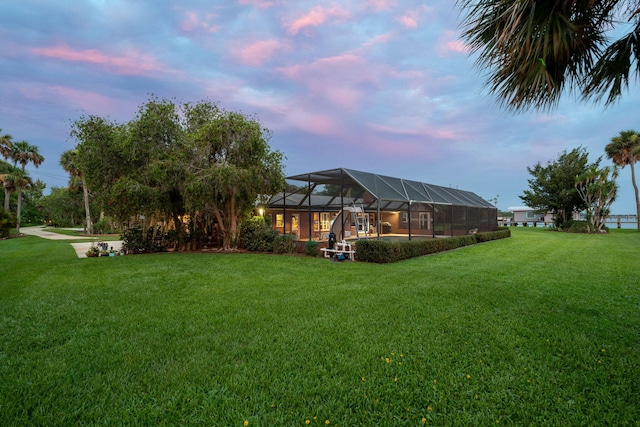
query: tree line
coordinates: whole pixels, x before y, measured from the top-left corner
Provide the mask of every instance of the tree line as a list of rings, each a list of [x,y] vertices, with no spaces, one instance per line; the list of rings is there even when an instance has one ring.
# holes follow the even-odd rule
[[[0,130],[0,154],[8,161],[0,161],[0,184],[3,188],[4,200],[0,218],[2,234],[11,226],[16,227],[16,233],[20,232],[23,215],[22,209],[23,205],[23,193],[30,190],[34,190],[36,194],[40,194],[45,187],[44,183],[38,180],[34,182],[26,171],[26,165],[31,164],[37,168],[46,160],[39,152],[38,147],[24,140],[14,141],[13,136]],[[11,213],[12,200],[15,200],[15,213]]]
[[[554,213],[556,226],[562,228],[571,223],[573,212],[584,212],[587,223],[587,232],[602,232],[612,204],[616,200],[618,189],[616,181],[619,167],[630,166],[632,181],[635,192],[637,218],[640,218],[640,197],[636,181],[634,164],[640,159],[640,134],[632,130],[627,130],[614,137],[604,150],[608,158],[614,162],[612,166],[600,167],[602,156],[594,162],[589,162],[589,153],[582,147],[562,152],[555,161],[550,161],[545,167],[539,162],[532,167],[526,167],[531,177],[528,181],[529,187],[520,198],[525,204],[541,213]],[[637,228],[640,232],[640,220]]]

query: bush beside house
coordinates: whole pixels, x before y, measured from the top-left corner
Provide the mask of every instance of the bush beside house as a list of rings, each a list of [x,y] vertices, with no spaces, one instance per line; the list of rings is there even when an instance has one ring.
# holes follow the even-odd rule
[[[424,240],[420,240],[397,242],[391,242],[376,240],[361,240],[356,243],[356,259],[359,261],[379,263],[391,263],[416,257],[450,250],[483,242],[510,237],[511,235],[510,230],[506,227],[494,232],[480,233],[472,235]]]

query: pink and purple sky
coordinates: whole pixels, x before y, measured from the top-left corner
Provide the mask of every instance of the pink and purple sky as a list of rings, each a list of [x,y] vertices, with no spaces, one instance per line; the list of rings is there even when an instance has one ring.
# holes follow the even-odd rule
[[[281,0],[128,0],[2,0],[0,6],[0,127],[15,138],[37,145],[47,160],[37,169],[28,166],[29,175],[46,183],[48,187],[65,187],[69,178],[59,165],[60,154],[76,145],[69,135],[70,123],[84,114],[106,116],[121,123],[129,120],[150,95],[190,102],[210,99],[224,108],[255,116],[273,132],[270,147],[285,154],[286,175],[343,167],[473,191],[486,199],[498,198],[499,209],[523,205],[518,196],[529,186],[526,167],[556,159],[559,153],[583,145],[595,161],[609,141],[622,130],[639,128],[640,93],[636,84],[612,107],[584,103],[569,93],[552,112],[513,113],[500,110],[495,99],[484,90],[484,79],[459,37],[460,12],[452,0],[285,1]],[[620,192],[612,213],[635,213],[630,173],[626,167],[619,178]]]

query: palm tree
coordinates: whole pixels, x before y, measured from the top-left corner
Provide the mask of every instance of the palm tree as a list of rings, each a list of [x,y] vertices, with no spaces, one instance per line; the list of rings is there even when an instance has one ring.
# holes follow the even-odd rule
[[[18,194],[18,200],[16,214],[17,218],[16,229],[16,234],[19,234],[21,222],[21,207],[22,189],[26,187],[28,183],[23,186],[25,176],[30,181],[25,172],[26,164],[31,163],[37,168],[44,161],[44,157],[40,154],[37,146],[32,145],[25,141],[21,141],[19,142],[13,143],[10,149],[9,158],[13,160],[15,167],[18,163],[20,164],[23,177],[18,182],[17,188]]]
[[[591,0],[587,1],[567,0],[542,1],[536,0],[457,0],[465,13],[463,20],[464,38],[473,53],[477,53],[476,65],[489,72],[488,86],[491,92],[496,94],[502,106],[515,110],[534,108],[548,109],[556,106],[564,89],[579,90],[584,98],[598,101],[606,97],[606,105],[614,102],[627,87],[632,66],[640,73],[640,0]],[[614,29],[616,24],[624,25],[624,17],[632,24],[632,30],[620,39],[609,44],[606,31]]]
[[[15,165],[20,164],[24,172],[27,163],[32,163],[37,168],[41,165],[45,158],[40,154],[37,146],[32,145],[25,141],[21,141],[12,144],[12,146],[9,158],[13,160]]]
[[[635,192],[636,208],[636,212],[638,223],[638,231],[640,231],[640,197],[635,175],[634,164],[640,160],[640,135],[637,131],[631,130],[621,131],[619,136],[612,138],[610,143],[606,145],[605,150],[608,157],[614,161],[614,163],[623,168],[627,165],[631,167],[632,182]]]
[[[70,174],[72,181],[79,179],[81,180],[81,184],[83,191],[85,210],[86,217],[85,220],[85,232],[92,235],[92,223],[90,213],[89,194],[85,179],[79,167],[77,160],[78,151],[74,149],[75,150],[68,150],[62,153],[60,163],[64,170]]]
[[[4,211],[9,212],[10,208],[10,194],[16,190],[16,183],[21,172],[20,169],[6,162],[0,161],[0,183],[4,191]]]
[[[10,151],[12,146],[11,139],[12,141],[12,136],[8,134],[6,134],[2,135],[2,130],[0,127],[0,155],[1,155],[6,159],[8,159],[10,155]]]
[[[31,178],[27,175],[25,171],[19,170],[17,175],[15,175],[14,180],[14,184],[17,189],[18,197],[17,197],[16,220],[16,234],[19,234],[20,228],[20,220],[22,201],[22,190],[30,188],[33,186],[33,182]]]

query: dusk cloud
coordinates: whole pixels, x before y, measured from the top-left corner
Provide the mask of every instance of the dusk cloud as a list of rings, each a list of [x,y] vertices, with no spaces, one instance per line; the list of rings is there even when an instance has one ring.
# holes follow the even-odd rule
[[[309,27],[317,27],[325,23],[327,20],[337,18],[346,18],[349,14],[343,9],[337,6],[334,6],[327,8],[321,6],[317,6],[291,22],[284,24],[289,34],[295,35],[302,30]]]
[[[115,54],[93,49],[81,50],[77,50],[63,44],[52,47],[40,48],[42,47],[33,48],[32,51],[35,55],[56,60],[83,63],[98,66],[106,72],[123,75],[130,75],[149,76],[160,73],[171,71],[166,67],[159,63],[157,60],[134,49],[127,49],[124,53]]]

